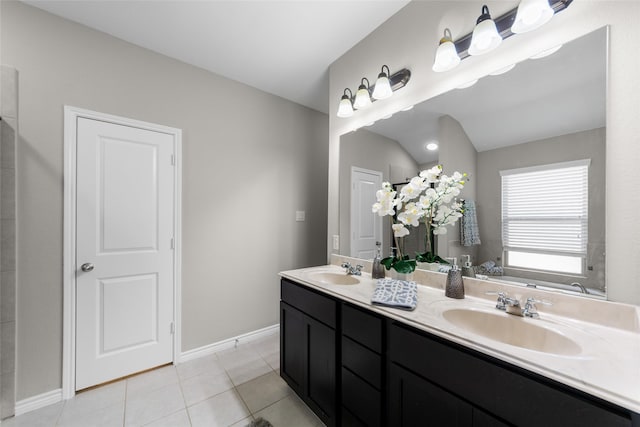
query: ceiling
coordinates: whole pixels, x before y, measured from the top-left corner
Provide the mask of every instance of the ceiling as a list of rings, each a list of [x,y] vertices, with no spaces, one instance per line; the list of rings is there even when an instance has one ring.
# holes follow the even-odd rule
[[[410,1],[408,0],[292,0],[282,1],[260,0],[253,1],[239,0],[225,1],[213,0],[22,0],[28,4],[111,35],[134,44],[210,71],[322,112],[328,113],[329,87],[327,67]]]
[[[462,126],[478,152],[597,128],[605,126],[607,37],[606,29],[602,28],[566,44],[558,51],[547,57],[527,60],[517,64],[514,69],[498,76],[486,76],[473,86],[465,89],[456,89],[416,105],[412,110],[395,114],[392,118],[379,121],[365,129],[398,141],[420,165],[438,161],[438,152],[425,150],[426,143],[433,141],[438,142],[438,118],[446,114],[457,120]]]

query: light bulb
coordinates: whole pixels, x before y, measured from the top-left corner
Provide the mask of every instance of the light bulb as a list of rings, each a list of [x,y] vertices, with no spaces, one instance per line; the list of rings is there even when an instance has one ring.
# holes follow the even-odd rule
[[[471,43],[468,51],[469,55],[481,55],[489,52],[501,45],[502,39],[497,30],[495,23],[491,18],[488,7],[485,5],[482,9],[482,15],[478,18],[477,23],[473,31]]]
[[[351,100],[351,96],[347,95],[347,91],[351,93],[350,89],[346,88],[339,104],[338,113],[337,111],[337,116],[342,118],[351,117],[354,112]]]
[[[437,49],[435,59],[432,68],[434,72],[442,72],[450,70],[456,67],[461,62],[455,46],[451,38],[450,31],[445,28],[445,36],[440,41],[440,43]]]
[[[389,80],[389,70],[387,66],[383,65],[381,73],[379,75],[373,90],[372,97],[377,100],[385,99],[391,97],[393,94]],[[387,69],[387,73],[384,72],[385,67]]]
[[[534,30],[545,24],[553,17],[554,13],[553,9],[550,6],[548,0],[522,0],[519,5],[514,22],[511,28],[511,31],[516,34],[523,33]]]
[[[358,109],[362,109],[366,108],[371,105],[372,101],[369,92],[368,87],[364,85],[364,81],[367,80],[367,85],[369,81],[365,78],[363,78],[361,84],[358,89],[355,99],[354,104],[354,108]]]

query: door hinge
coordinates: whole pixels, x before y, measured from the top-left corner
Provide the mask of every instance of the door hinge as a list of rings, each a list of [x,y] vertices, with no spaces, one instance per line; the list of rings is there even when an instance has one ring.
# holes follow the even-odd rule
[[[171,238],[170,243],[170,249],[173,249],[171,250],[175,249],[175,243],[174,238]]]
[[[171,165],[175,165],[175,155],[171,155]]]
[[[170,333],[173,335],[175,332],[175,326],[174,322],[171,322],[170,327]]]

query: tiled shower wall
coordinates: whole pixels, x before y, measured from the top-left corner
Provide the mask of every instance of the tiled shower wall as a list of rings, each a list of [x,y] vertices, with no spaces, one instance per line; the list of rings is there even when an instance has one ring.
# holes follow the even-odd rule
[[[16,280],[16,214],[15,157],[17,137],[18,87],[18,72],[12,68],[1,66],[0,71],[1,98],[0,143],[0,369],[0,420],[14,415],[15,405],[15,370]]]

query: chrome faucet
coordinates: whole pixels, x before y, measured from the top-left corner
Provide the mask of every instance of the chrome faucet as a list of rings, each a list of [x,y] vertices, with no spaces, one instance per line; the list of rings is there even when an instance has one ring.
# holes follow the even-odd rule
[[[581,284],[577,282],[572,282],[570,286],[579,288],[581,293],[588,294],[589,294],[589,292],[586,288],[586,287]]]
[[[349,275],[355,275],[359,276],[361,275],[361,271],[363,267],[362,265],[356,265],[354,268],[349,262],[345,262],[340,266],[346,269],[346,274]]]
[[[508,297],[506,292],[501,292],[493,291],[491,292],[487,292],[488,295],[497,295],[496,309],[504,311],[510,314],[522,317],[539,318],[539,315],[535,304],[538,303],[546,305],[553,305],[549,302],[540,300],[530,297],[527,298],[523,308],[519,299]]]

